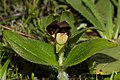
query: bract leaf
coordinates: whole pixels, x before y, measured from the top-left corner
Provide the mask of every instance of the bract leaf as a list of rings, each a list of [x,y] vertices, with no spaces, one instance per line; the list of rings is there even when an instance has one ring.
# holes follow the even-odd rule
[[[71,28],[71,33],[73,37],[77,32],[78,32],[76,28],[75,29],[74,21],[75,23],[74,18],[74,17],[72,13],[70,12],[63,12],[60,17],[60,22],[65,21],[68,23]]]

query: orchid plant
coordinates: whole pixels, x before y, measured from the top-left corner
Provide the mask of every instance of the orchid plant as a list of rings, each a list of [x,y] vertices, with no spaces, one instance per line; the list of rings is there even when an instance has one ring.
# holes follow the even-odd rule
[[[88,40],[89,41],[79,42],[78,44],[78,41],[84,31],[77,31],[77,30],[74,26],[74,19],[71,14],[67,12],[62,14],[60,20],[56,20],[52,17],[54,16],[49,16],[39,19],[38,20],[38,25],[40,26],[41,34],[43,39],[39,40],[38,40],[27,38],[18,34],[14,31],[10,31],[6,30],[3,31],[3,35],[4,39],[8,42],[13,50],[19,55],[25,59],[33,63],[50,66],[58,71],[58,76],[57,76],[59,80],[69,80],[69,76],[68,75],[65,71],[67,68],[80,63],[95,54],[95,52],[99,51],[103,49],[112,47],[116,46],[116,44],[108,40],[100,38]]]

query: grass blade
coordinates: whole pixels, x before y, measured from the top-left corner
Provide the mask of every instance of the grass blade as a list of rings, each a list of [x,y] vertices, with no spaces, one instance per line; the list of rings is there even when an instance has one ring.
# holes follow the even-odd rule
[[[10,59],[8,59],[3,66],[0,71],[0,80],[6,80],[7,70],[8,64],[10,63]]]

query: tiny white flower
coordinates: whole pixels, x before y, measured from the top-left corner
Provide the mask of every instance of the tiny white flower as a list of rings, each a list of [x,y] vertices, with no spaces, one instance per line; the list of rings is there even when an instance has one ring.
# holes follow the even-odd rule
[[[68,37],[67,33],[57,33],[56,36],[56,40],[58,44],[65,44],[67,42],[68,38]]]

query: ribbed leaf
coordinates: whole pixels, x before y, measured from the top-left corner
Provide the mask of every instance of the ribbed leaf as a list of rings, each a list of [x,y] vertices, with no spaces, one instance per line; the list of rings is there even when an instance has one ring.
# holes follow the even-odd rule
[[[108,5],[107,8],[107,22],[106,29],[107,27],[106,31],[108,39],[112,39],[114,31],[113,33],[113,29],[114,27],[113,24],[113,15],[114,9],[112,3],[111,4],[110,0],[106,0],[108,1],[107,4]]]
[[[104,30],[105,28],[105,26],[99,13],[98,12],[96,7],[92,1],[93,0],[82,0],[89,8],[92,12],[95,17],[99,22],[101,25],[101,29]]]
[[[54,53],[54,46],[53,48],[50,44],[44,43],[44,42],[31,39],[28,39],[22,36],[17,34],[14,32],[8,31],[4,31],[3,33],[4,37],[11,46],[13,50],[15,50],[17,54],[18,54],[25,59],[34,63],[36,63],[46,65],[56,66],[58,65],[55,54]]]
[[[101,30],[102,30],[101,27],[102,25],[101,24],[96,18],[93,14],[88,7],[85,6],[81,0],[74,0],[76,1],[72,0],[66,0],[70,5],[80,13],[87,19],[96,27]]]
[[[107,48],[111,47],[116,46],[116,44],[107,40],[103,39],[95,39],[85,42],[79,44],[72,48],[72,49],[68,55],[64,63],[65,66],[72,66],[77,64],[85,60],[91,56],[95,54],[95,52],[96,52],[105,48]]]
[[[107,13],[109,10],[108,9],[109,5],[108,7],[109,3],[107,3],[111,1],[109,0],[98,0],[95,5],[97,10],[102,18],[101,20],[105,23],[107,23]],[[105,2],[106,4],[107,5],[104,4]]]
[[[107,38],[110,39],[112,39],[113,35],[113,21],[112,23],[113,19],[113,13],[114,9],[112,4],[110,0],[101,0],[97,1],[96,5],[95,3],[96,8],[99,13],[100,17],[101,15],[101,20],[105,23],[103,24],[108,24],[106,26],[106,30],[105,30]],[[104,4],[105,3],[107,4]]]

